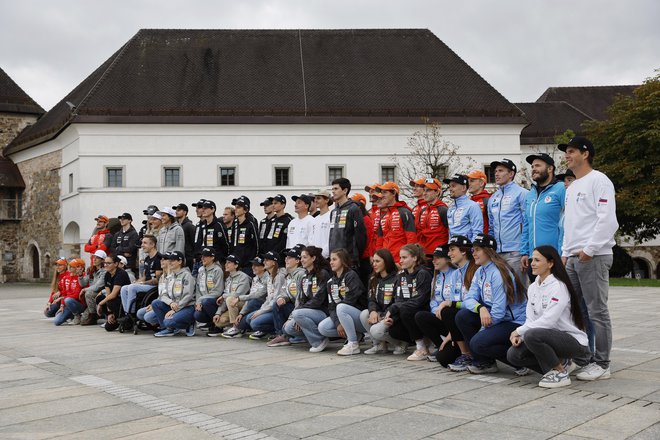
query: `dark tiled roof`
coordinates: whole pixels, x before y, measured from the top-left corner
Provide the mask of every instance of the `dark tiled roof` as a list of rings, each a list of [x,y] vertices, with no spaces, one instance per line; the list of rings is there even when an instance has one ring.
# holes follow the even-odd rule
[[[0,112],[40,115],[44,113],[44,109],[40,106],[25,92],[10,78],[5,71],[0,68]]]
[[[632,96],[634,90],[639,85],[625,85],[623,86],[596,86],[574,87],[550,87],[540,96],[536,102],[567,102],[587,115],[591,118],[597,120],[606,120],[608,116],[606,110],[613,103],[616,96],[621,95]]]
[[[523,129],[521,133],[521,144],[525,145],[536,144],[555,144],[554,137],[563,133],[568,129],[572,130],[575,134],[583,135],[584,131],[581,125],[584,121],[592,119],[574,107],[567,103],[563,102],[549,102],[547,103],[516,103],[515,105],[523,111],[524,115],[530,124]]]
[[[10,160],[1,156],[0,157],[0,188],[17,188],[24,189],[25,185],[24,181],[17,166]]]
[[[379,123],[419,122],[419,117],[428,116],[443,122],[478,123],[526,123],[519,111],[433,34],[427,30],[373,30],[142,30],[39,121],[6,148],[7,155],[52,138],[71,122],[234,123]],[[65,101],[77,104],[76,115],[72,115]]]

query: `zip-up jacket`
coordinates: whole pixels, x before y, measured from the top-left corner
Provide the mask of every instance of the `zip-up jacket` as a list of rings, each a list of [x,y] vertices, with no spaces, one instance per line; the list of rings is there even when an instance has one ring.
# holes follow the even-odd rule
[[[367,308],[367,299],[366,290],[357,273],[352,270],[347,270],[339,277],[334,275],[327,281],[328,301],[328,309],[329,315],[336,328],[340,323],[336,313],[336,308],[338,304],[343,303],[354,307],[360,310]]]
[[[54,301],[59,301],[62,306],[64,303],[64,298],[70,286],[73,275],[67,270],[60,274],[58,282],[58,292],[60,293],[60,297]],[[53,303],[52,296],[54,292],[51,293],[50,302]]]
[[[271,229],[274,222],[276,216],[274,214],[271,216],[267,216],[260,220],[258,225],[259,237],[259,242],[260,256],[267,252],[266,247],[266,239]]]
[[[82,304],[84,304],[83,300],[80,297],[80,292],[82,288],[79,276],[69,274],[69,279],[67,284],[66,282],[66,289],[63,291],[61,291],[61,304],[65,304],[64,303],[65,298],[71,298]]]
[[[231,297],[239,297],[246,294],[250,291],[251,281],[249,275],[239,270],[238,270],[228,275],[225,280],[224,290],[222,296],[225,300],[218,308],[215,314],[218,315],[222,315],[227,309],[227,305],[226,300]]]
[[[225,229],[223,224],[214,216],[210,223],[200,222],[199,229],[197,236],[195,247],[195,254],[199,255],[204,247],[212,247],[215,251],[216,256],[214,260],[224,262],[225,258],[229,255],[229,241],[226,229]]]
[[[427,201],[422,198],[420,198],[419,200],[418,198],[416,205],[412,208],[411,212],[412,212],[416,229],[418,232],[420,229],[420,222],[421,218],[420,217],[423,210],[427,205]]]
[[[483,220],[483,233],[487,235],[489,230],[488,209],[488,202],[491,196],[491,194],[484,189],[481,193],[472,196],[471,200],[475,201],[479,206],[482,212]]]
[[[328,310],[327,282],[330,278],[330,275],[327,270],[321,269],[318,277],[314,272],[306,272],[306,274],[302,281],[302,289],[301,293],[298,297],[298,308],[305,308],[321,310],[327,314]]]
[[[429,310],[431,291],[432,275],[424,268],[419,266],[410,273],[406,270],[401,271],[397,277],[397,289],[394,303],[389,306],[388,310],[393,318],[397,319],[402,311],[405,310],[411,313],[418,311],[425,311]]]
[[[239,295],[239,300],[246,302],[253,299],[260,300],[264,300],[266,297],[268,292],[267,291],[268,280],[271,276],[265,270],[262,275],[253,277],[250,289],[247,294]]]
[[[97,293],[101,291],[104,287],[104,282],[106,270],[102,268],[94,272],[90,284],[87,288],[90,291]]]
[[[412,213],[405,202],[399,201],[392,206],[385,208],[381,211],[380,224],[378,231],[377,249],[385,248],[389,250],[392,254],[396,263],[399,264],[399,251],[404,245],[417,242],[417,234]]]
[[[374,255],[375,251],[377,250],[375,247],[375,238],[376,234],[374,230],[374,225],[371,216],[367,215],[362,217],[365,224],[365,228],[367,236],[366,246],[364,251],[361,257],[363,259],[367,259]]]
[[[508,305],[504,283],[500,272],[494,263],[490,262],[483,266],[479,267],[476,272],[467,296],[462,307],[469,309],[474,313],[479,313],[478,308],[482,306],[487,308],[491,314],[492,326],[502,322],[513,322],[522,325],[525,321],[526,300]],[[513,274],[509,271],[509,275],[513,280]]]
[[[417,235],[419,244],[423,246],[426,254],[432,254],[438,246],[446,244],[449,240],[449,233],[447,217],[447,205],[439,199],[430,204],[426,204],[421,208],[419,216],[419,224],[417,228]]]
[[[516,183],[512,181],[501,187],[492,195],[488,203],[489,213],[489,234],[493,236],[497,241],[497,253],[519,251],[521,244],[522,228],[523,218],[525,214],[525,201],[528,191]]]
[[[169,305],[173,302],[177,303],[180,309],[195,304],[195,281],[190,271],[187,267],[183,267],[178,271],[171,274],[171,278],[168,282],[166,291],[161,295],[160,300]]]
[[[360,203],[349,199],[343,205],[335,207],[331,212],[329,242],[329,251],[331,252],[336,249],[344,248],[350,254],[353,265],[357,265],[367,245],[367,235],[362,212],[357,203]]]
[[[251,266],[250,260],[254,259],[259,253],[259,244],[258,225],[256,220],[252,214],[248,212],[245,217],[244,221],[240,224],[238,217],[235,218],[231,228],[232,232],[231,235],[232,239],[230,249],[230,253],[236,256],[241,263],[241,267],[246,267]]]
[[[159,231],[157,243],[158,252],[162,255],[168,252],[178,251],[185,255],[185,239],[183,230],[177,222],[174,222],[166,227],[162,227]]]
[[[392,272],[383,278],[379,277],[375,290],[370,292],[368,300],[368,309],[370,313],[375,311],[381,316],[384,316],[388,308],[393,302],[395,298],[397,289],[397,272]]]
[[[463,302],[468,294],[468,290],[465,286],[465,280],[466,272],[469,266],[470,261],[466,261],[466,262],[462,267],[458,268],[453,272],[449,281],[450,285],[450,297],[447,299],[451,300],[454,307],[459,309],[463,307]]]
[[[451,284],[452,274],[456,270],[450,267],[444,272],[439,272],[436,276],[433,289],[433,294],[430,301],[430,311],[434,314],[441,303],[446,300],[451,300]]]
[[[302,284],[306,274],[305,268],[297,267],[292,271],[286,273],[285,280],[280,290],[276,293],[275,302],[280,298],[284,298],[286,302],[294,303],[297,307],[298,303],[298,299],[302,290]]]
[[[127,268],[136,268],[137,254],[139,244],[139,237],[137,232],[131,224],[129,228],[126,232],[121,229],[113,236],[110,247],[112,253],[116,255],[121,255],[127,258]],[[126,257],[125,253],[131,254]]]
[[[483,233],[483,217],[479,205],[475,202],[469,199],[466,194],[457,198],[453,199],[453,202],[449,208],[447,214],[450,238],[456,235],[461,235],[467,237],[471,242],[477,234]]]
[[[523,218],[523,224],[520,251],[521,256],[531,255],[534,248],[543,245],[552,245],[561,256],[561,244],[560,240],[561,230],[561,219],[563,212],[565,200],[565,187],[563,183],[555,180],[540,192],[538,187],[535,183],[527,194],[525,202],[525,214]]]
[[[183,221],[180,224],[183,230],[185,243],[184,249],[185,249],[184,253],[186,260],[186,264],[191,264],[194,258],[195,240],[196,227],[189,218],[185,217]]]
[[[84,247],[84,251],[91,254],[91,264],[93,266],[94,252],[98,250],[109,252],[111,244],[112,239],[112,235],[109,229],[103,229],[95,232],[90,238],[87,243]]]
[[[268,231],[262,242],[264,244],[259,248],[262,255],[270,251],[280,254],[286,248],[287,238],[287,229],[289,224],[293,217],[290,214],[286,213],[281,216],[276,216],[270,221],[272,222]]]
[[[262,312],[266,312],[271,311],[273,307],[273,303],[285,285],[286,279],[286,272],[285,268],[279,268],[276,275],[274,279],[268,273],[267,282],[267,294],[265,299],[259,310]],[[243,314],[243,309],[240,313]],[[247,307],[247,303],[244,308]]]
[[[195,297],[196,295],[196,304],[201,304],[202,300],[210,298],[218,298],[224,292],[224,274],[222,268],[215,263],[207,267],[203,265],[199,267],[197,275]]]
[[[541,283],[539,276],[528,288],[528,299],[526,309],[526,319],[524,324],[517,329],[517,333],[524,339],[525,333],[530,329],[536,328],[553,329],[567,333],[576,339],[582,346],[588,346],[588,339],[586,333],[575,326],[572,318],[570,296],[565,284],[551,274]]]
[[[373,204],[368,213],[369,216],[373,222],[372,227],[372,233],[368,238],[370,241],[369,245],[371,249],[371,252],[369,256],[373,256],[374,252],[380,248],[377,247],[378,237],[378,230],[380,226],[380,219],[381,211],[379,207]],[[366,228],[366,222],[365,225]]]

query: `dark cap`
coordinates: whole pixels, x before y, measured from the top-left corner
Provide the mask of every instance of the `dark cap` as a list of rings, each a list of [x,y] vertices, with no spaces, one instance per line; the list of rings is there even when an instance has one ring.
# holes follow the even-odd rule
[[[227,261],[233,262],[234,263],[238,265],[240,265],[240,260],[235,255],[231,254],[224,259]]]
[[[173,251],[165,253],[165,254],[161,257],[167,260],[175,260],[184,261],[185,259],[184,255],[182,252],[178,251]]]
[[[214,249],[209,247],[206,247],[202,249],[201,254],[203,256],[211,257],[215,257],[216,254]]]
[[[301,249],[294,247],[295,248],[285,249],[284,251],[284,255],[290,257],[297,258],[295,259],[300,259],[301,257]]]
[[[260,206],[268,206],[272,205],[273,199],[273,197],[269,197],[264,200],[264,201],[260,203]]]
[[[280,258],[278,254],[272,251],[267,251],[263,256],[263,260],[269,260],[276,261],[279,265],[280,259]]]
[[[157,206],[153,205],[150,205],[146,208],[148,209],[143,210],[143,214],[149,216],[153,215],[154,213],[158,212],[159,208]]]
[[[556,175],[557,180],[564,181],[566,177],[571,177],[575,178],[576,177],[572,170],[571,169],[567,169],[564,173]]]
[[[189,210],[187,205],[183,203],[179,203],[178,205],[172,207],[172,209],[176,210],[180,209],[185,211],[188,212]]]
[[[451,176],[451,177],[443,179],[443,183],[448,184],[452,182],[455,182],[465,186],[468,186],[468,177],[465,175],[459,174],[455,174]]]
[[[300,199],[306,204],[309,206],[312,202],[313,201],[313,197],[308,194],[302,194],[299,196],[295,196],[297,195],[292,196],[291,198],[294,202]]]
[[[434,257],[438,257],[449,258],[448,251],[448,246],[446,245],[444,246],[439,246],[434,250],[433,255]]]
[[[192,203],[192,206],[197,208],[198,206],[199,208],[203,207],[204,202],[206,202],[206,200],[204,199],[200,199],[196,202]]]
[[[447,245],[448,246],[469,247],[467,248],[472,247],[472,243],[467,237],[460,235],[459,235],[452,236]]]
[[[232,200],[231,204],[235,206],[241,206],[248,210],[249,212],[250,208],[250,200],[247,196],[242,195],[241,196],[237,198]]]
[[[207,208],[216,209],[216,203],[210,200],[204,200],[202,204],[201,205],[202,208]]]
[[[121,220],[122,219],[126,219],[132,221],[133,219],[131,214],[126,212],[117,217],[117,218]]]
[[[484,248],[490,248],[497,251],[497,243],[494,237],[490,235],[484,234],[478,234],[473,241],[473,246],[478,246]]]
[[[272,201],[274,202],[276,201],[286,205],[286,201],[287,203],[286,197],[281,194],[277,194],[276,196],[272,197]]]
[[[511,160],[506,158],[504,158],[500,161],[492,161],[490,165],[493,170],[498,166],[502,166],[514,172],[515,174],[517,171],[517,167],[515,163]]]
[[[254,265],[258,265],[263,266],[264,264],[264,259],[258,256],[251,260],[250,259],[250,263]]]
[[[526,157],[526,162],[530,164],[532,164],[534,160],[538,159],[543,161],[547,163],[549,165],[555,166],[555,163],[553,158],[549,155],[545,153],[539,153],[537,154],[533,154]]]
[[[579,149],[582,151],[589,151],[590,157],[594,157],[595,151],[593,145],[590,140],[585,137],[580,136],[576,136],[571,139],[567,144],[559,144],[558,147],[559,150],[565,152],[568,147],[574,147]]]

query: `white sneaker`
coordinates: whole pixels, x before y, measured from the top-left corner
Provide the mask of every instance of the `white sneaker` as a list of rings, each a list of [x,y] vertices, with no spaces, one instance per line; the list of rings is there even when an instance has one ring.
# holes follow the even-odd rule
[[[329,340],[328,338],[324,338],[319,345],[315,347],[311,347],[308,352],[315,353],[321,352],[325,350],[329,342]]]
[[[343,346],[343,348],[338,351],[337,354],[342,356],[346,356],[360,354],[360,348],[359,343],[355,342],[349,342]]]
[[[568,371],[563,372],[563,373],[553,369],[544,375],[543,376],[539,383],[539,387],[548,388],[557,388],[571,385],[571,380]]]
[[[80,325],[81,321],[81,317],[78,313],[78,315],[74,315],[73,321],[73,325]]]
[[[387,351],[387,343],[383,342],[381,342],[377,344],[366,350],[365,350],[364,354],[368,355],[372,355],[382,353],[386,353]]]
[[[604,369],[595,363],[590,363],[590,364],[582,368],[580,372],[576,376],[578,380],[589,381],[599,380],[604,379],[609,379],[611,375],[609,367],[606,369]]]
[[[402,342],[398,344],[394,347],[393,354],[395,355],[405,355],[407,351],[408,346],[408,342]]]
[[[569,375],[575,371],[579,367],[570,359],[568,359],[563,361],[563,366],[565,370],[569,373]]]
[[[427,360],[429,353],[427,350],[423,350],[416,349],[411,355],[407,357],[408,362],[409,361],[418,361]]]

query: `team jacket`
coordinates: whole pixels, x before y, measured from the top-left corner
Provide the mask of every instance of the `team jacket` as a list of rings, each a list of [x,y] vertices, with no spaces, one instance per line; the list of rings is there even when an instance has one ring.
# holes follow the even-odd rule
[[[538,185],[534,184],[528,193],[525,202],[525,214],[523,218],[523,224],[520,255],[531,255],[534,248],[543,245],[551,245],[561,254],[561,219],[563,212],[565,200],[565,187],[562,181],[553,181],[539,193]]]
[[[367,235],[366,246],[363,253],[361,257],[363,259],[367,259],[374,255],[375,251],[377,250],[375,246],[375,239],[376,233],[374,230],[374,226],[373,221],[370,215],[363,216],[363,218]]]
[[[358,274],[352,270],[344,272],[339,278],[335,274],[327,281],[328,303],[328,309],[329,315],[336,327],[340,324],[339,320],[336,313],[336,308],[338,304],[343,303],[354,307],[360,310],[366,309],[368,301],[365,288],[360,279]]]
[[[588,339],[586,333],[576,327],[572,319],[570,297],[566,285],[550,274],[541,284],[539,276],[530,285],[528,291],[528,299],[526,309],[526,319],[524,324],[517,329],[518,334],[524,339],[525,333],[530,329],[535,328],[554,329],[570,334],[583,346],[588,346]]]
[[[217,298],[224,292],[224,274],[222,269],[218,264],[213,264],[208,267],[201,265],[198,270],[195,294],[197,304],[201,304],[202,299],[213,298]]]
[[[329,251],[331,252],[336,249],[343,248],[347,250],[353,263],[357,264],[366,247],[367,236],[363,216],[361,210],[355,201],[349,199],[342,205],[335,208],[331,213],[329,243]]]
[[[260,251],[262,255],[267,252],[272,251],[280,255],[286,247],[287,237],[287,229],[292,217],[290,214],[286,213],[283,215],[278,217],[276,216],[272,218],[270,226],[264,238],[261,242]]]
[[[184,234],[185,243],[184,252],[187,264],[192,262],[194,257],[195,239],[196,228],[190,219],[186,217],[180,224],[183,230]]]
[[[525,320],[526,299],[514,304],[508,304],[504,285],[502,277],[498,269],[494,263],[490,262],[484,266],[479,267],[476,272],[467,296],[462,306],[478,314],[478,305],[486,307],[489,311],[491,316],[492,325],[510,321],[519,324],[523,324]],[[509,271],[509,275],[513,278],[513,274]]]
[[[262,275],[253,277],[249,292],[247,294],[239,295],[239,300],[246,302],[253,299],[262,301],[266,298],[268,291],[268,280],[271,276],[265,270]]]
[[[397,287],[397,275],[395,271],[383,278],[379,277],[375,290],[370,291],[368,302],[368,308],[369,312],[377,312],[382,317],[393,302],[396,295]]]
[[[178,272],[172,273],[170,278],[167,283],[167,287],[165,291],[161,293],[159,299],[169,305],[175,301],[179,306],[179,309],[183,309],[184,307],[191,306],[195,303],[195,289],[196,283],[190,271],[187,267],[183,267]]]
[[[436,276],[433,289],[433,294],[430,301],[430,311],[435,314],[436,310],[443,301],[447,300],[451,301],[451,283],[452,275],[456,270],[450,267],[446,272],[439,272]]]
[[[478,204],[468,198],[466,194],[462,196],[454,199],[453,202],[449,208],[447,214],[450,238],[456,235],[461,235],[467,237],[471,242],[477,234],[483,233],[483,217]]]
[[[380,215],[381,211],[379,207],[374,204],[370,209],[368,213],[373,223],[372,228],[371,242],[368,244],[372,250],[370,256],[373,256],[374,252],[380,248],[377,247],[378,235],[378,230],[380,226]]]
[[[277,273],[274,278],[268,275],[267,280],[267,294],[265,299],[259,310],[263,312],[271,311],[273,307],[273,303],[281,292],[285,285],[286,279],[286,272],[285,268],[279,268]],[[244,314],[242,309],[240,314]],[[244,307],[244,310],[247,306],[247,303]]]
[[[426,254],[432,254],[438,246],[446,244],[449,240],[449,233],[447,217],[447,205],[439,199],[432,203],[423,205],[420,211],[419,218],[419,224],[417,228],[417,236],[419,244],[423,246]]]
[[[112,239],[112,235],[109,229],[103,229],[95,232],[90,238],[87,243],[84,247],[85,252],[92,254],[91,259],[91,264],[93,264],[93,255],[95,251],[100,250],[104,251],[109,252],[111,244]]]
[[[394,303],[389,306],[388,310],[393,318],[397,319],[402,311],[414,312],[417,311],[425,311],[429,310],[431,290],[432,276],[425,268],[418,266],[414,271],[410,273],[405,269],[398,274],[396,283],[397,287]]]
[[[420,217],[423,210],[427,205],[427,202],[423,199],[418,199],[416,204],[411,210],[414,218],[415,224],[415,226],[418,232],[420,229]]]
[[[84,300],[80,298],[80,292],[82,288],[80,277],[69,273],[69,279],[66,285],[66,290],[61,292],[62,295],[61,300],[61,304],[65,304],[64,303],[65,298],[71,298],[77,301],[82,304],[84,304]]]
[[[132,224],[126,232],[121,229],[113,236],[110,247],[112,253],[116,255],[121,255],[127,257],[127,267],[132,268],[136,268],[136,258],[139,245],[139,236]],[[124,254],[129,252],[130,256]]]
[[[157,243],[158,252],[162,255],[168,252],[178,251],[185,255],[185,238],[182,226],[175,222],[166,227],[162,227],[159,231]]]
[[[482,212],[483,220],[483,233],[487,234],[489,229],[488,212],[488,202],[491,196],[491,194],[484,189],[482,192],[471,197],[471,200],[475,201],[479,206]]]
[[[306,275],[306,271],[301,267],[297,267],[292,271],[286,273],[285,280],[280,290],[276,295],[275,299],[284,298],[286,302],[297,304],[299,295],[302,290],[302,282]]]
[[[195,255],[199,255],[204,247],[211,247],[215,250],[216,256],[216,261],[223,261],[229,253],[228,251],[229,245],[228,239],[225,230],[216,217],[215,216],[209,224],[204,221],[200,221],[197,226],[195,247],[194,251]]]
[[[462,308],[463,302],[468,294],[468,290],[465,286],[465,275],[471,261],[467,261],[462,267],[458,268],[453,272],[449,281],[450,287],[449,298],[447,299],[451,300],[455,308]]]
[[[506,252],[519,251],[521,246],[522,226],[524,214],[525,201],[528,191],[514,182],[511,182],[499,188],[491,197],[488,203],[489,213],[489,234],[496,238],[497,244],[497,252]]]
[[[399,264],[399,251],[404,245],[417,242],[417,235],[414,222],[414,216],[404,201],[398,201],[392,206],[385,208],[381,211],[380,224],[378,231],[377,249],[385,248],[389,250],[392,254],[396,263]]]
[[[256,220],[252,214],[247,213],[243,222],[239,223],[238,217],[235,218],[231,228],[231,235],[232,239],[229,252],[237,257],[241,263],[241,267],[246,267],[251,265],[250,260],[254,259],[259,253],[259,244],[258,225]]]
[[[318,277],[314,272],[306,272],[306,274],[302,281],[302,288],[301,292],[298,296],[298,308],[303,308],[318,309],[328,314],[328,306],[327,283],[330,277],[329,272],[322,268]]]

